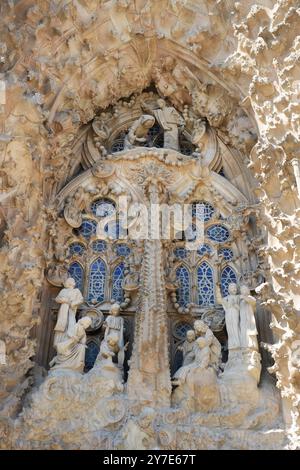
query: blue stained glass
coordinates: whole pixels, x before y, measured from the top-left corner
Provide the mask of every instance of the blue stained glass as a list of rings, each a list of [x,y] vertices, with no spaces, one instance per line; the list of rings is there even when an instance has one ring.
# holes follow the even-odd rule
[[[223,257],[226,261],[230,261],[233,257],[233,253],[231,249],[229,248],[221,248],[218,252],[219,255]]]
[[[99,199],[94,201],[91,205],[91,210],[95,216],[101,217],[105,217],[112,216],[116,211],[115,205],[113,202],[108,199]]]
[[[123,244],[118,244],[116,247],[116,252],[118,256],[124,256],[124,257],[129,255],[131,251],[129,247],[127,245]]]
[[[83,236],[83,237],[88,239],[92,236],[96,234],[97,222],[93,220],[89,219],[85,219],[82,223],[82,225],[78,228],[80,229],[76,229],[76,233]]]
[[[110,224],[106,224],[104,227],[104,231],[110,238],[114,239],[118,239],[120,234],[120,228],[119,223],[114,223]]]
[[[176,249],[175,247],[174,253],[175,257],[181,259],[185,259],[187,256],[187,252],[186,248],[182,247],[177,247]]]
[[[74,262],[70,264],[68,271],[69,275],[74,279],[76,283],[76,287],[82,291],[83,285],[83,269],[80,263],[76,262]]]
[[[179,283],[179,287],[177,290],[177,299],[180,306],[185,307],[190,301],[190,288],[189,273],[186,267],[182,266],[179,266],[176,271],[176,278]]]
[[[214,208],[210,203],[203,201],[198,201],[200,202],[196,202],[192,203],[192,216],[197,218],[198,220],[206,222],[210,220],[212,217],[214,213]]]
[[[106,250],[107,249],[107,245],[105,241],[103,240],[97,240],[92,243],[92,250],[95,252],[102,252]]]
[[[90,270],[89,282],[88,293],[88,301],[93,301],[94,300],[101,303],[104,299],[105,290],[106,272],[106,268],[105,263],[100,259],[96,259],[92,264]]]
[[[228,240],[230,235],[228,229],[222,225],[217,224],[211,226],[207,229],[206,233],[208,237],[209,238],[214,241],[220,243],[224,242]]]
[[[111,151],[114,152],[118,152],[123,150],[124,148],[124,143],[125,135],[126,135],[125,131],[122,131],[117,137],[114,141],[111,147]]]
[[[69,250],[71,255],[77,255],[81,256],[84,253],[85,249],[84,245],[80,243],[74,242],[69,245]]]
[[[125,267],[124,263],[120,263],[114,270],[113,272],[112,281],[112,299],[119,302],[123,302],[124,298],[124,294],[122,286],[122,282],[124,278],[124,271]]]
[[[230,283],[237,283],[237,277],[235,272],[230,266],[226,266],[222,271],[221,276],[221,289],[223,297],[227,296],[228,294],[228,287]]]
[[[212,252],[212,248],[207,244],[203,244],[199,246],[197,250],[197,254],[201,256],[202,256],[213,253]]]
[[[213,271],[211,267],[206,261],[200,264],[197,270],[198,297],[200,306],[207,306],[214,305],[215,303],[214,286]]]
[[[85,371],[87,371],[91,369],[93,367],[99,352],[99,345],[93,341],[89,341],[91,342],[88,342],[86,351],[85,352]]]

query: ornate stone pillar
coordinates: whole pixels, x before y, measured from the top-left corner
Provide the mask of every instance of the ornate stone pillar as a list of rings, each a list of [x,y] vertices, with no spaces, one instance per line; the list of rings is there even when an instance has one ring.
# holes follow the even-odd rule
[[[148,216],[149,238],[145,240],[144,249],[144,255],[141,270],[139,308],[136,315],[135,337],[127,387],[128,398],[151,403],[152,406],[170,406],[171,384],[169,362],[168,333],[166,300],[165,277],[162,262],[162,243],[156,233],[154,210],[159,207],[160,191],[158,182],[153,177],[149,177],[144,183],[144,189],[149,199]]]

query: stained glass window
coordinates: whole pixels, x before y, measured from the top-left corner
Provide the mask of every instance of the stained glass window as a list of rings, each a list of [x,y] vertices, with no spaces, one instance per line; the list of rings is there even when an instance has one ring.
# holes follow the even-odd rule
[[[88,293],[88,301],[94,301],[101,302],[104,300],[105,288],[106,272],[106,268],[105,264],[102,259],[97,258],[92,264],[90,270],[89,282]]]
[[[85,219],[82,223],[82,225],[78,228],[80,229],[75,229],[75,233],[79,235],[81,235],[85,238],[89,239],[90,238],[94,235],[96,234],[97,222],[91,219]]]
[[[74,262],[70,264],[68,271],[69,275],[74,279],[76,283],[76,287],[82,291],[83,287],[83,269],[80,263],[76,262]]]
[[[113,222],[114,223],[109,223],[104,226],[104,231],[110,239],[118,239],[120,236],[120,225],[117,221],[117,223]]]
[[[95,341],[91,341],[87,343],[87,348],[85,354],[85,370],[86,372],[90,370],[93,367],[99,352],[99,346]]]
[[[222,225],[217,224],[211,226],[207,229],[206,233],[208,237],[209,238],[214,241],[220,243],[227,241],[229,238],[229,231],[227,228]]]
[[[116,247],[116,252],[118,256],[124,256],[124,257],[129,255],[131,250],[130,249],[127,245],[123,244],[118,244]]]
[[[237,283],[237,277],[235,271],[230,266],[226,266],[222,271],[221,276],[221,289],[223,297],[227,296],[228,294],[228,287],[230,283]]]
[[[69,245],[69,250],[71,255],[77,255],[81,256],[84,253],[85,249],[84,245],[80,243],[74,242]]]
[[[177,297],[179,305],[184,307],[185,306],[190,302],[190,288],[189,273],[186,267],[182,266],[181,266],[177,268],[176,273],[176,278],[179,283],[179,287],[177,290]]]
[[[123,150],[124,148],[124,143],[125,135],[126,135],[125,131],[122,131],[117,137],[114,141],[111,147],[111,151],[114,152],[118,152]]]
[[[233,253],[231,249],[229,248],[221,248],[218,252],[219,255],[223,257],[226,261],[230,261],[233,257]]]
[[[148,147],[152,147],[163,148],[164,144],[164,135],[163,130],[159,125],[158,123],[155,123],[153,127],[149,129],[147,138],[147,142],[146,146]]]
[[[214,290],[214,286],[213,271],[211,267],[206,261],[200,264],[197,270],[198,297],[200,306],[207,306],[214,305],[215,301]]]
[[[197,218],[198,220],[206,222],[210,220],[212,217],[214,213],[214,208],[210,203],[203,201],[197,201],[192,204],[192,216]]]
[[[190,140],[188,140],[184,134],[180,134],[179,138],[179,142],[180,150],[182,154],[190,156],[193,153],[194,147]]]
[[[207,244],[203,244],[199,246],[197,250],[197,254],[201,256],[207,255],[212,253],[212,248]]]
[[[184,322],[180,322],[175,326],[174,333],[177,338],[181,339],[185,339],[187,331],[193,329],[193,328],[191,325],[191,324]]]
[[[115,204],[111,201],[108,199],[99,199],[94,201],[91,205],[91,210],[95,216],[100,217],[106,217],[114,215],[116,211]]]
[[[112,281],[112,299],[119,302],[123,302],[124,298],[124,295],[122,287],[122,282],[124,278],[124,270],[125,268],[124,263],[120,263],[114,270],[113,272]]]
[[[176,249],[175,247],[174,253],[175,257],[181,259],[185,259],[187,256],[187,252],[186,248],[182,247],[177,247]]]
[[[105,241],[103,240],[95,240],[92,244],[92,250],[95,252],[103,252],[107,249],[107,245]]]

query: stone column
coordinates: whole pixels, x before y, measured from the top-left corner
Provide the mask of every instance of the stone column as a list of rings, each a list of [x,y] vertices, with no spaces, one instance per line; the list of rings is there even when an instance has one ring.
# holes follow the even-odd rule
[[[168,325],[167,320],[165,278],[162,263],[162,244],[160,239],[152,236],[155,231],[154,222],[151,216],[151,207],[158,207],[159,201],[159,192],[156,186],[152,183],[147,187],[150,205],[148,214],[150,239],[145,240],[144,251],[141,273],[139,308],[136,315],[135,338],[128,379],[127,390],[129,398],[145,402],[157,407],[170,405],[171,385],[169,362]]]

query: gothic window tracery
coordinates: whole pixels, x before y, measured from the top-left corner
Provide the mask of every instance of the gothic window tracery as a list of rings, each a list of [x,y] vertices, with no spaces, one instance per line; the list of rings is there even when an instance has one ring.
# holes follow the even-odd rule
[[[106,267],[104,262],[100,257],[91,264],[89,277],[88,296],[88,301],[93,302],[101,302],[104,300],[105,296],[106,272]]]
[[[179,287],[177,291],[179,305],[185,307],[190,301],[190,278],[188,269],[183,265],[182,265],[177,268],[176,273],[176,277],[179,284]]]
[[[222,270],[221,275],[221,290],[223,297],[227,296],[228,294],[228,287],[230,283],[237,283],[237,277],[235,272],[231,266],[228,265]]]
[[[226,242],[229,238],[230,237],[229,230],[224,226],[219,224],[215,224],[207,228],[206,233],[208,238],[213,241],[219,243]]]
[[[116,266],[113,272],[112,281],[112,299],[117,302],[122,303],[124,300],[124,295],[122,286],[122,282],[124,278],[124,276],[125,266],[123,262]]]
[[[215,304],[214,285],[214,280],[212,267],[205,261],[197,268],[197,273],[198,295],[198,302],[200,306],[209,306]]]
[[[84,273],[83,268],[79,262],[75,261],[76,262],[71,263],[68,270],[69,275],[74,279],[76,283],[76,287],[81,290],[83,289],[84,277]]]

